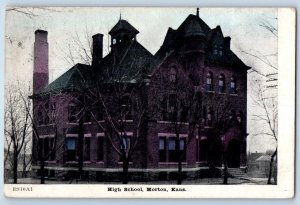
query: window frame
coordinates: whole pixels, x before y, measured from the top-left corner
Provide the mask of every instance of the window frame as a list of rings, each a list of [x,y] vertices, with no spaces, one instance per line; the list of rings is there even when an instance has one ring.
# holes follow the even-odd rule
[[[226,93],[226,88],[225,87],[226,83],[224,74],[220,74],[219,76],[218,83],[218,92],[222,94],[225,93]],[[223,85],[220,85],[221,81]]]
[[[86,162],[90,162],[91,160],[91,135],[89,134],[85,134],[84,136],[83,155],[83,161]],[[88,143],[88,147],[87,145]]]
[[[234,76],[232,76],[230,80],[230,94],[237,94],[237,78]]]
[[[105,138],[104,133],[97,133],[96,137],[97,139],[97,160],[96,158],[97,163],[101,163],[104,162],[104,149],[105,145],[104,144],[105,140],[104,142]],[[100,156],[99,152],[100,148],[99,150],[99,144],[100,140],[102,142],[101,145],[102,146],[101,153],[101,161],[100,158],[99,156]]]
[[[76,134],[67,134],[65,139],[65,147],[66,155],[65,162],[69,163],[72,162],[77,162],[78,154],[78,135]],[[75,140],[74,151],[73,149],[69,149],[67,147],[67,142],[66,142],[67,140],[71,140],[71,139]],[[74,153],[72,155],[74,155],[71,160],[69,157],[71,154],[70,154],[69,154],[70,150],[72,150]]]
[[[38,142],[39,150],[39,155],[42,155],[42,157],[46,157],[44,156],[48,155],[46,162],[53,161],[55,160],[55,151],[52,152],[52,148],[54,148],[55,150],[54,143],[54,134],[50,134],[52,135],[43,135],[39,136]],[[47,151],[46,152],[45,147],[47,147]]]
[[[208,73],[207,71],[206,78],[206,84],[205,82],[206,87],[206,91],[208,92],[212,92],[214,91],[213,80],[213,74],[210,70]]]
[[[159,154],[158,161],[159,164],[178,163],[177,155],[176,150],[176,134],[172,133],[158,133],[159,146],[158,149]],[[182,163],[187,163],[187,157],[186,159],[187,151],[187,139],[188,135],[186,134],[179,134],[179,151],[181,151],[181,144],[182,140],[184,142],[184,146],[183,153],[180,153]],[[174,148],[175,149],[170,149],[169,146],[170,139],[174,140],[173,144]],[[160,140],[164,139],[164,149],[160,149]],[[183,154],[183,158],[182,156]]]

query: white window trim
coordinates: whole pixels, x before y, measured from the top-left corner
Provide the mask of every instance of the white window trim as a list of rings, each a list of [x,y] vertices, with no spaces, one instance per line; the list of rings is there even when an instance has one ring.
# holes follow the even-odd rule
[[[131,136],[132,137],[133,136],[133,132],[125,132],[126,136]],[[121,132],[119,132],[119,135],[121,135]]]
[[[68,122],[65,124],[70,125],[79,125],[79,123],[77,122]]]
[[[85,125],[89,125],[93,123],[90,121],[88,122],[84,122],[83,124]]]
[[[91,133],[86,133],[85,135],[84,133],[84,138],[91,138],[92,137]]]
[[[40,135],[39,137],[40,139],[45,138],[54,138],[55,135],[53,134],[49,134],[51,135]]]
[[[164,124],[172,124],[175,122],[169,121],[157,121],[157,123]],[[187,125],[190,123],[186,122],[176,122],[176,124],[181,125],[181,124],[183,125]]]
[[[158,133],[158,137],[166,137],[167,138],[172,137],[176,137],[176,134],[174,133]],[[182,138],[187,138],[188,136],[188,134],[179,134],[179,137]]]
[[[78,134],[66,134],[66,138],[75,138],[73,137],[77,138],[78,136]]]
[[[96,137],[104,137],[105,136],[104,132],[100,132],[102,133],[98,133],[97,132]]]

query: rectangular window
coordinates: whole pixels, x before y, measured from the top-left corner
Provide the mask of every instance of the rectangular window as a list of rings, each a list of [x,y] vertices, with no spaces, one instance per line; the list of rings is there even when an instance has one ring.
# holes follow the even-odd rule
[[[76,157],[77,153],[76,150],[77,142],[77,138],[67,138],[65,142],[66,150],[67,153],[66,154],[67,161],[76,161],[77,155]]]
[[[168,150],[169,162],[175,162],[179,160],[177,160],[176,149],[176,144],[175,137],[170,137],[172,138],[168,138]]]
[[[120,142],[120,148],[122,152],[126,152],[128,153],[130,149],[131,145],[131,139],[130,139],[132,136],[132,134],[126,133],[120,133],[121,136],[119,137],[121,137]],[[119,162],[123,162],[122,156],[120,156],[119,161]]]
[[[212,84],[212,79],[211,78],[207,78],[207,84],[210,85]]]
[[[222,87],[224,86],[224,81],[223,80],[219,80],[219,86]]]
[[[206,89],[206,91],[212,91],[213,90],[212,83],[212,79],[211,78],[207,78]]]
[[[54,147],[54,138],[52,137],[44,137],[39,139],[39,146],[38,150],[39,152],[38,154],[47,160],[55,160],[55,151],[53,145]]]
[[[184,139],[180,139],[180,155],[181,161],[186,161],[186,140]]]
[[[84,140],[84,161],[90,161],[90,137],[85,137]]]
[[[160,137],[159,140],[159,161],[162,162],[166,162],[167,157],[166,154],[166,138],[164,137]]]
[[[98,137],[97,142],[97,161],[103,161],[104,158],[103,154],[104,156],[104,138],[102,137]]]
[[[182,162],[185,162],[186,160],[186,139],[184,138],[180,138],[179,145],[179,153],[176,149],[176,138],[174,137],[163,137],[163,136],[159,138],[159,162],[178,162],[179,156]]]
[[[231,82],[231,88],[234,89],[235,89],[235,82]]]
[[[230,84],[230,94],[236,94],[237,93],[236,86],[236,81],[234,80],[232,80]]]

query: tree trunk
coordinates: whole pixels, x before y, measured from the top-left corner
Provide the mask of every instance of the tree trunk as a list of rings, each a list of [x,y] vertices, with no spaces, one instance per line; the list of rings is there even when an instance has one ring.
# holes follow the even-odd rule
[[[23,161],[23,167],[22,176],[23,178],[27,177],[26,166],[26,156],[25,152],[26,154],[25,150],[26,152],[25,147],[27,146],[24,146],[24,150]]]
[[[13,183],[16,184],[17,184],[18,176],[18,159],[17,148],[14,149],[13,160]]]
[[[227,161],[226,157],[227,157],[225,154],[224,161],[224,173],[223,184],[228,184],[228,170]]]
[[[127,156],[125,155],[127,154],[123,154],[123,177],[122,176],[123,180],[122,183],[124,184],[128,184],[128,174],[129,160]]]
[[[177,155],[178,163],[178,167],[177,182],[178,185],[182,184],[182,163],[181,156],[182,158],[180,151],[180,139],[178,135],[176,138],[176,142],[175,146],[177,147],[175,147]]]
[[[272,155],[271,157],[269,171],[268,180],[267,184],[272,184],[271,181],[272,176],[273,164],[274,158],[277,154],[277,147],[276,149]]]
[[[178,178],[177,183],[178,185],[182,184],[182,163],[180,158],[181,158],[180,156],[178,163]]]
[[[41,182],[39,183],[44,184],[45,184],[45,160],[43,157],[40,161],[40,166],[41,178]]]
[[[83,175],[83,164],[84,158],[83,160],[84,145],[83,147],[84,141],[83,118],[82,116],[79,120],[79,124],[78,139],[78,179],[82,179]]]

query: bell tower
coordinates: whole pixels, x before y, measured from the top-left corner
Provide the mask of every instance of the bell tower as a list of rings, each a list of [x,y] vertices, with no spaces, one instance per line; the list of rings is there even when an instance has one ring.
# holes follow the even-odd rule
[[[131,25],[128,21],[121,19],[121,15],[120,18],[117,24],[113,27],[109,33],[111,36],[111,47],[113,51],[118,45],[120,45],[125,44],[131,41],[135,41],[136,40],[136,36],[139,32],[138,30]]]

